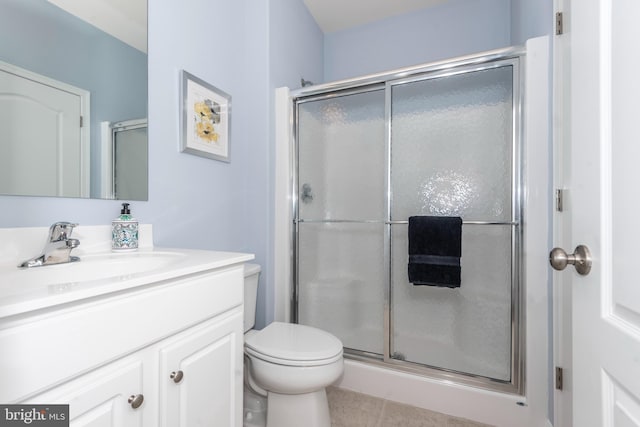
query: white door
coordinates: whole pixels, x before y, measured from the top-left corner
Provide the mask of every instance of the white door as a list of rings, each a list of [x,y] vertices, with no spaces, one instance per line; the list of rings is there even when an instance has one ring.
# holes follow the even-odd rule
[[[66,85],[6,64],[0,64],[0,149],[2,153],[0,157],[0,193],[22,195],[79,197],[88,195],[88,147],[83,147],[80,121],[83,100],[80,95],[62,89]]]
[[[570,123],[569,154],[564,162],[565,185],[568,189],[567,211],[561,216],[570,239],[556,238],[556,244],[571,253],[578,243],[588,246],[594,261],[590,274],[581,277],[570,265],[564,272],[556,274],[556,285],[570,286],[572,297],[572,371],[570,388],[573,395],[573,427],[621,427],[640,426],[640,283],[634,272],[636,262],[633,257],[640,232],[635,217],[640,209],[640,143],[637,136],[637,126],[640,122],[640,83],[638,72],[640,68],[640,50],[637,45],[640,40],[640,2],[636,0],[581,0],[572,2],[565,23],[569,64],[571,69],[565,73],[563,84],[568,85],[570,117],[562,117]]]

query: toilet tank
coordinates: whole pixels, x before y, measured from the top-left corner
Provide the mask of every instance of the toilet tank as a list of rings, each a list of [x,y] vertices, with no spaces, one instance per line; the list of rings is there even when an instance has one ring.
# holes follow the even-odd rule
[[[252,329],[255,323],[255,318],[258,284],[261,269],[260,265],[248,263],[244,265],[244,333],[251,329]]]

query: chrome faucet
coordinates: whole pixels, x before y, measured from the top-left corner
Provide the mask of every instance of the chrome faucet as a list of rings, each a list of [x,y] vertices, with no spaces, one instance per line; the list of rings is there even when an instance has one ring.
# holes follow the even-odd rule
[[[70,238],[73,230],[78,224],[66,222],[56,222],[49,228],[49,235],[42,254],[36,257],[23,262],[18,266],[21,268],[27,268],[79,261],[80,257],[72,256],[69,253],[80,244],[79,240]]]

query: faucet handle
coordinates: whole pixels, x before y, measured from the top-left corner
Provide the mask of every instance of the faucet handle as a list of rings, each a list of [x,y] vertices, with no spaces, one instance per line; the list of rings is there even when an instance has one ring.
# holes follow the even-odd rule
[[[57,222],[52,224],[49,231],[49,241],[53,242],[58,241],[66,240],[70,237],[73,230],[78,224],[77,223],[63,222]]]

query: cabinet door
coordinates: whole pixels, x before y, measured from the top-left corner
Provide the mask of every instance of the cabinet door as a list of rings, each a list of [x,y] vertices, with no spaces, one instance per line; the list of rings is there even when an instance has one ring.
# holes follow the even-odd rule
[[[216,426],[242,427],[243,323],[242,311],[237,311],[232,315],[217,317],[168,340],[160,351],[160,379],[161,425],[165,427],[193,427]]]
[[[52,390],[29,399],[29,403],[40,404],[69,404],[70,427],[133,427],[142,426],[143,418],[142,413],[145,403],[136,409],[128,402],[129,398],[142,393],[143,375],[143,365],[142,360],[135,358],[127,358],[81,376]]]

